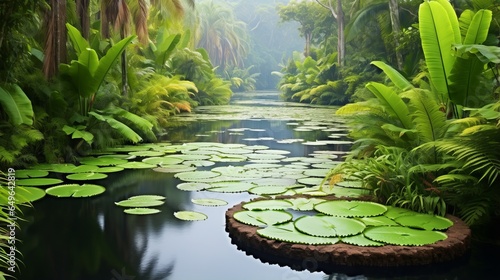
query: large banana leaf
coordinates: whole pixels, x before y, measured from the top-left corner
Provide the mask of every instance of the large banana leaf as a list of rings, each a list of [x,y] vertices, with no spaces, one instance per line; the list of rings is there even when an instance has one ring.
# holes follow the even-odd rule
[[[77,55],[80,55],[80,53],[89,48],[89,44],[86,39],[82,36],[79,30],[71,25],[71,24],[67,23],[66,25],[68,32],[69,37],[72,43],[73,47],[76,52]]]
[[[456,104],[466,106],[470,97],[475,94],[476,90],[480,83],[480,78],[481,74],[484,70],[485,63],[481,62],[476,56],[470,56],[467,58],[458,57],[455,62],[449,77],[450,84],[449,91],[449,98]],[[492,18],[492,12],[488,10],[480,10],[472,18],[468,27],[464,40],[464,44],[481,44],[486,40]]]
[[[31,101],[30,100],[19,86],[15,85],[4,85],[4,87],[0,86],[0,104],[3,110],[7,115],[11,124],[15,126],[23,124],[29,125],[33,125],[33,120],[34,114]]]
[[[452,5],[447,2],[447,5],[442,5],[440,0],[421,3],[419,10],[419,25],[422,47],[429,72],[432,84],[441,102],[446,103],[448,100],[448,87],[449,85],[447,77],[451,71],[455,59],[451,50],[451,46],[457,43],[455,33],[453,26],[455,26],[450,20],[447,9],[443,6]],[[456,26],[460,37],[457,19]]]
[[[401,123],[405,129],[411,129],[413,125],[410,117],[410,113],[407,106],[400,96],[397,94],[390,88],[382,84],[374,82],[369,82],[366,86],[377,98],[382,105],[386,108],[387,112],[392,115],[396,117]]]
[[[172,53],[175,48],[178,44],[181,38],[181,34],[173,34],[169,36],[165,38],[164,39],[162,35],[158,40],[159,42],[155,51],[155,61],[158,68],[163,68],[165,64],[165,63]]]
[[[460,15],[459,20],[459,25],[462,38],[463,39],[465,39],[468,30],[473,18],[475,14],[475,12],[471,10],[467,9],[468,10],[464,10]]]
[[[395,85],[397,87],[401,90],[405,91],[406,90],[413,88],[413,85],[402,75],[396,70],[389,65],[381,61],[374,61],[370,63],[372,64],[384,71],[384,72]]]
[[[115,119],[114,117],[101,114],[99,114],[94,111],[92,111],[88,114],[100,121],[102,121],[108,123],[109,125],[125,138],[129,140],[134,143],[137,143],[142,141],[144,139],[133,130],[130,127],[123,123]]]

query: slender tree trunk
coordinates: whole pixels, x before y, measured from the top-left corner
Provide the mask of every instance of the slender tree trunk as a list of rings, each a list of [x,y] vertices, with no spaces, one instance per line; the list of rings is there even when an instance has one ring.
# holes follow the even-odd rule
[[[400,44],[399,43],[399,37],[401,30],[399,14],[399,7],[398,0],[390,0],[389,3],[390,16],[393,34],[395,50],[396,57],[398,69],[401,70],[403,69],[403,58],[401,53],[399,49]]]
[[[306,57],[310,56],[311,41],[312,37],[312,33],[309,32],[305,34],[305,43],[304,56]]]
[[[90,17],[89,12],[90,0],[76,0],[76,3],[77,15],[79,19],[80,27],[82,36],[86,39],[89,39],[90,29]]]
[[[342,8],[342,4],[341,0],[337,0],[337,14],[338,34],[338,65],[343,66],[345,62],[345,22],[344,13]]]
[[[121,55],[121,66],[122,86],[122,93],[123,97],[128,97],[128,71],[127,67],[128,65],[127,60],[126,49],[124,49]],[[124,29],[122,29],[120,33],[122,39],[124,39],[126,35]]]
[[[45,54],[43,66],[43,72],[46,78],[50,79],[58,73],[58,68],[60,63],[66,62],[66,29],[65,25],[66,21],[66,0],[50,0],[50,10],[47,10],[45,16],[45,23],[46,33],[44,53]]]

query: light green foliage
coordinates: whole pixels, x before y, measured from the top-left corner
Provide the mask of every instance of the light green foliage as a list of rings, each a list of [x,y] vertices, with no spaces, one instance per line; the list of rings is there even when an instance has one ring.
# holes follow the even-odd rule
[[[60,185],[52,187],[46,189],[46,193],[53,196],[60,197],[75,197],[75,198],[95,196],[101,194],[105,191],[105,188],[99,185],[91,184],[85,184],[81,185],[75,184],[68,184],[64,185]]]

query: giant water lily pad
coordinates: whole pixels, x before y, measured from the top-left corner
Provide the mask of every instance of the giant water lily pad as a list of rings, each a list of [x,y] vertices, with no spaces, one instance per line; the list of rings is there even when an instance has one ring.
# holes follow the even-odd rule
[[[179,184],[176,186],[179,190],[188,191],[200,191],[211,187],[211,185],[206,183],[194,182],[189,182],[187,183],[183,183]]]
[[[305,170],[303,173],[304,175],[312,177],[320,177],[323,179],[330,171],[330,169],[308,169],[310,170]]]
[[[243,208],[247,210],[283,210],[291,208],[294,206],[291,202],[284,200],[260,200],[256,201],[250,202],[243,204]]]
[[[248,192],[249,192],[256,195],[271,195],[282,194],[289,190],[287,189],[289,188],[282,186],[257,186],[259,187],[254,187],[248,190]]]
[[[196,170],[196,167],[194,167],[182,164],[177,164],[179,165],[167,165],[159,167],[153,168],[153,171],[163,173],[173,173],[188,172]]]
[[[89,172],[85,173],[80,173],[70,174],[66,176],[67,179],[72,180],[80,180],[84,181],[89,180],[97,180],[107,178],[108,175],[106,174],[100,173]]]
[[[409,227],[392,226],[375,227],[369,228],[364,231],[364,235],[368,238],[375,241],[387,243],[388,244],[404,246],[421,246],[434,243],[446,239],[447,235],[441,232],[408,228]]]
[[[298,219],[294,222],[294,226],[300,231],[307,234],[315,236],[324,237],[339,237],[355,235],[361,233],[365,229],[365,225],[361,222],[356,220],[347,218],[317,215],[315,216],[304,216]]]
[[[135,195],[137,196],[133,196],[127,199],[131,200],[163,200],[167,198],[165,196],[157,195]]]
[[[403,226],[418,228],[429,230],[444,230],[452,226],[453,222],[446,218],[440,216],[425,214],[416,214],[414,215],[407,215],[396,218],[395,221]]]
[[[174,216],[179,219],[181,220],[190,221],[198,221],[205,220],[209,217],[208,216],[202,213],[193,211],[177,211],[179,212],[174,212]]]
[[[83,158],[79,159],[79,163],[86,165],[107,166],[114,166],[127,163],[128,161],[124,159],[109,157],[100,157],[96,158],[92,157],[87,157],[89,158]]]
[[[143,159],[142,162],[159,166],[170,165],[176,165],[182,163],[184,160],[178,158],[172,157],[149,157]]]
[[[384,246],[384,243],[379,242],[371,240],[365,237],[364,234],[358,234],[358,235],[343,237],[341,239],[342,242],[353,245],[357,246],[368,247],[375,247]]]
[[[47,194],[58,197],[87,197],[99,195],[105,191],[105,188],[99,185],[91,184],[85,184],[81,185],[77,184],[67,184],[65,185],[61,185],[48,188],[46,191]]]
[[[293,215],[287,212],[283,211],[274,210],[256,211],[250,211],[242,211],[236,212],[233,216],[236,220],[244,224],[260,227],[265,226],[269,226],[287,222],[291,221],[293,219]]]
[[[293,198],[291,199],[286,199],[286,201],[291,202],[293,205],[292,209],[300,211],[312,211],[315,205],[317,204],[325,201],[324,199],[314,198]]]
[[[95,171],[98,173],[112,173],[119,172],[124,170],[125,169],[121,167],[111,166],[107,166],[105,167],[101,167]]]
[[[221,199],[209,198],[194,198],[190,200],[195,204],[203,206],[208,206],[212,207],[223,206],[227,205],[229,203],[226,201]]]
[[[121,167],[125,169],[151,169],[156,167],[156,165],[146,163],[142,162],[127,162],[129,163],[122,164],[117,166],[117,167]]]
[[[129,155],[132,155],[140,157],[157,157],[161,156],[165,154],[163,151],[135,151],[133,152],[129,152]]]
[[[48,186],[62,183],[63,181],[59,179],[53,178],[31,178],[27,179],[22,179],[16,180],[16,185],[19,186]]]
[[[315,210],[321,213],[328,215],[342,217],[368,217],[382,215],[388,209],[383,205],[376,203],[364,201],[358,201],[336,200],[333,201],[328,201],[320,203],[314,206]]]
[[[306,185],[320,185],[324,180],[324,178],[312,177],[308,177],[306,178],[302,178],[297,180],[298,183]]]
[[[206,189],[209,191],[213,192],[228,193],[232,193],[247,192],[247,191],[255,186],[254,184],[246,182],[218,182],[216,183],[211,183],[211,187]]]
[[[383,216],[367,217],[358,218],[358,220],[364,223],[365,225],[370,226],[398,226],[399,224],[394,221],[386,216],[382,215]]]
[[[147,215],[156,214],[162,212],[158,209],[150,208],[127,208],[129,209],[124,209],[124,213],[125,213],[133,215]]]
[[[402,216],[409,215],[413,215],[418,213],[414,211],[408,209],[391,206],[386,206],[387,210],[384,214],[384,216],[386,216],[394,220],[395,219]]]
[[[123,207],[139,207],[137,208],[149,207],[160,206],[164,204],[164,201],[159,199],[143,198],[134,198],[130,199],[124,200],[117,202],[115,202],[115,205]]]
[[[184,172],[175,174],[174,177],[178,178],[183,181],[195,181],[193,182],[199,181],[203,181],[204,179],[208,179],[220,176],[221,174],[217,172],[209,171],[195,171],[191,172]]]
[[[326,245],[338,243],[339,239],[338,238],[326,237],[318,237],[305,234],[298,231],[294,226],[292,222],[288,223],[266,227],[267,228],[258,229],[257,232],[259,235],[267,238],[276,240],[281,241],[294,243],[314,245]]]

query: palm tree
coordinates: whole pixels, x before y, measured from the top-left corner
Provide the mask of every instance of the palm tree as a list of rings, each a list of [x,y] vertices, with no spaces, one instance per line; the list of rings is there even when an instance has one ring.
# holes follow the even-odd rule
[[[229,7],[214,3],[213,1],[199,3],[200,10],[203,10],[203,14],[200,14],[200,24],[201,36],[197,45],[207,50],[212,61],[215,66],[220,66],[222,71],[227,66],[243,66],[243,60],[246,56],[249,50],[249,45],[247,32],[247,28],[245,23],[236,19],[234,13]]]

